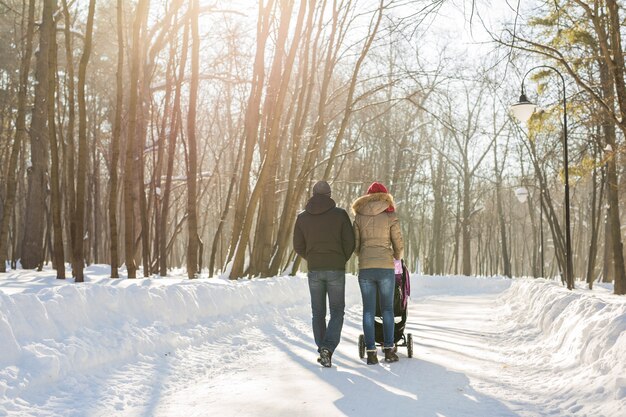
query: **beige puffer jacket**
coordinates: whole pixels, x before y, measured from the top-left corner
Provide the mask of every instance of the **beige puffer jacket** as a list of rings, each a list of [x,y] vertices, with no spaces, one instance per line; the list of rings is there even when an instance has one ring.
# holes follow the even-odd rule
[[[390,205],[395,207],[392,195],[385,193],[372,193],[358,198],[352,205],[352,210],[355,215],[354,228],[356,244],[355,252],[359,258],[359,269],[378,268],[394,268],[394,259],[402,259],[404,246],[398,218],[395,212],[390,213],[385,211]]]

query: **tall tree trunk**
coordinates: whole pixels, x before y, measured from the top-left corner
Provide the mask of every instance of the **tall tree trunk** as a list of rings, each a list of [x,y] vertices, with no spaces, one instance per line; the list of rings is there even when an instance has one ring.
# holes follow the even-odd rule
[[[538,180],[542,196],[541,201],[544,211],[551,233],[554,247],[554,251],[562,282],[565,284],[563,271],[565,270],[565,238],[558,219],[547,183],[537,157],[536,147],[534,141],[528,141],[524,143],[528,148],[535,172],[535,176]]]
[[[431,265],[431,273],[439,275],[444,273],[444,263],[443,246],[444,240],[443,227],[443,223],[445,215],[444,188],[445,180],[444,163],[442,154],[440,152],[438,155],[436,171],[433,187],[434,204],[433,213],[433,232],[432,236],[433,242],[432,246],[433,248],[430,261]]]
[[[531,194],[529,193],[526,203],[531,223],[532,235],[532,251],[531,260],[533,277],[543,277],[542,269],[540,264],[539,255],[543,258],[542,250],[543,252],[543,239],[541,226],[537,227],[536,208],[537,200],[540,205],[540,211],[539,224],[542,225],[542,214],[543,212],[541,198],[541,188],[539,188],[536,193]],[[520,165],[521,178],[525,178],[527,177],[525,164],[522,162]],[[540,195],[535,201],[535,194]],[[523,152],[522,146],[519,152]],[[508,219],[512,224],[512,218]],[[512,240],[512,236],[508,237]]]
[[[503,271],[504,276],[511,277],[511,266],[508,247],[507,245],[506,224],[501,194],[502,180],[502,171],[498,168],[497,151],[497,147],[494,145],[494,168],[496,180],[496,187],[495,191],[496,195],[496,202],[498,215],[502,253]]]
[[[62,226],[62,202],[59,187],[60,178],[59,169],[59,148],[57,142],[55,115],[55,107],[57,47],[56,34],[56,24],[53,20],[50,30],[47,34],[41,34],[49,37],[49,56],[47,102],[48,130],[48,136],[50,145],[51,157],[50,186],[52,219],[53,227],[53,238],[54,240],[52,248],[53,256],[53,263],[56,270],[57,279],[65,279],[65,267]],[[57,7],[57,0],[51,0],[51,6],[54,11]]]
[[[614,281],[615,271],[613,260],[613,246],[611,240],[611,222],[609,214],[610,210],[608,202],[608,195],[606,201],[606,210],[604,218],[604,248],[603,261],[602,282],[609,283]],[[608,184],[608,180],[606,177],[605,180]],[[607,167],[605,166],[605,171]]]
[[[100,235],[101,223],[100,212],[101,205],[100,186],[101,182],[100,175],[100,163],[101,159],[98,151],[98,147],[94,145],[92,153],[92,166],[93,174],[91,179],[92,183],[93,204],[92,217],[93,234],[90,234],[93,253],[93,263],[96,264],[100,263],[100,256],[99,258],[101,236]],[[97,135],[98,129],[94,122],[94,129],[93,133],[94,137],[94,142],[97,143],[98,139]]]
[[[95,12],[95,0],[90,0],[84,44],[83,53],[79,64],[78,85],[79,132],[79,142],[77,174],[76,181],[76,205],[73,218],[75,222],[73,245],[73,268],[75,276],[75,282],[84,282],[84,250],[85,208],[86,178],[88,170],[88,164],[87,117],[85,90],[87,71],[87,67],[91,54],[94,16]]]
[[[74,223],[75,197],[76,190],[74,184],[76,178],[74,133],[75,127],[75,90],[74,53],[72,39],[71,17],[67,0],[62,0],[64,21],[64,29],[66,66],[67,102],[68,111],[67,130],[65,138],[67,143],[64,146],[64,161],[66,161],[63,167],[65,188],[67,196],[65,200],[66,218],[66,226],[69,230],[68,237],[70,252],[71,255],[74,246],[75,222]]]
[[[190,20],[192,47],[191,60],[191,76],[189,106],[187,127],[188,153],[187,188],[187,215],[188,237],[187,260],[187,271],[189,279],[198,277],[198,251],[200,243],[200,238],[198,234],[197,213],[197,156],[196,125],[197,97],[199,70],[199,44],[200,42],[198,28],[198,0],[192,0],[190,8]]]
[[[165,183],[163,193],[161,214],[160,235],[159,274],[162,276],[167,276],[167,256],[169,249],[167,233],[168,225],[168,218],[173,170],[177,140],[181,118],[180,106],[181,100],[181,90],[185,75],[185,70],[189,40],[189,24],[185,24],[181,52],[179,71],[177,79],[171,118],[172,122],[170,128],[168,138],[168,159]]]
[[[18,261],[21,257],[21,251],[25,228],[24,223],[25,216],[22,214],[26,212],[26,198],[22,197],[16,201],[13,218],[13,225],[12,230],[15,235],[15,238],[12,244],[11,259],[11,268],[16,270]],[[25,142],[27,141],[22,141],[22,146],[20,150],[19,162],[18,166],[20,166],[18,176],[19,180],[17,189],[18,195],[25,196],[27,192],[27,181],[25,173],[28,169],[27,162],[27,147],[30,145]]]
[[[120,147],[122,116],[123,96],[124,44],[123,19],[123,0],[117,0],[117,29],[118,57],[116,77],[116,103],[113,135],[111,141],[110,185],[108,205],[108,209],[110,236],[110,248],[111,278],[119,278],[118,270],[119,266],[117,209],[118,199],[118,166],[120,154]]]
[[[467,167],[467,159],[465,159],[465,166],[464,168],[462,198],[463,202],[462,209],[462,223],[461,225],[462,229],[461,233],[462,237],[462,275],[471,276],[471,235],[470,224],[471,220],[470,193],[470,177],[469,170]]]
[[[223,253],[224,246],[223,231],[227,221],[231,206],[231,202],[237,182],[237,169],[232,169],[231,171],[227,195],[212,242],[209,264],[209,277],[213,276],[215,271],[218,255],[218,247],[219,249],[219,264],[222,265],[224,256]],[[233,87],[227,86],[225,93],[224,105],[229,143],[236,152],[231,153],[230,163],[234,167],[239,167],[242,155],[243,138],[240,134],[240,124],[241,118],[239,118],[236,125],[233,121]],[[230,54],[237,49],[232,39],[228,44]],[[233,62],[229,60],[228,67],[228,72],[232,72],[234,68]],[[221,204],[221,197],[218,203],[219,208]]]
[[[26,134],[26,121],[27,105],[28,83],[32,53],[33,34],[34,30],[35,0],[29,0],[28,13],[24,47],[20,68],[16,125],[14,141],[11,148],[11,152],[7,171],[6,190],[6,196],[4,201],[0,226],[0,272],[6,272],[6,262],[7,258],[9,222],[16,203],[17,181],[17,167],[18,159],[24,138]],[[14,243],[17,244],[17,238],[14,236]],[[15,256],[15,249],[11,253]]]
[[[135,159],[138,155],[137,142],[137,119],[139,92],[138,85],[142,54],[141,41],[141,31],[149,5],[149,0],[139,0],[136,7],[132,33],[132,54],[130,80],[129,117],[129,125],[127,137],[125,160],[124,187],[124,218],[125,256],[128,278],[136,278],[135,245],[135,209],[139,184],[137,184],[136,163]]]
[[[136,172],[137,178],[137,189],[139,204],[139,219],[141,226],[141,233],[138,235],[141,240],[141,258],[143,266],[143,273],[144,277],[149,277],[152,273],[151,269],[150,236],[148,197],[146,192],[145,179],[146,178],[145,171],[146,165],[145,154],[150,107],[150,94],[149,81],[154,67],[154,63],[151,59],[150,46],[151,38],[147,29],[148,13],[144,13],[142,24],[141,44],[140,47],[142,57],[141,62],[146,64],[141,66],[143,72],[140,71],[138,86],[138,91],[139,103],[137,111],[137,135],[136,154],[137,168]],[[155,41],[154,50],[161,50],[162,46],[161,42],[165,37],[165,32],[161,32]],[[166,18],[168,24],[172,13],[168,13]],[[169,27],[167,23],[165,27]]]
[[[619,201],[618,180],[616,164],[616,128],[611,114],[605,111],[602,129],[605,143],[610,149],[605,166],[607,187],[607,214],[605,222],[605,262],[603,270],[603,280],[614,278],[614,293],[623,294],[626,290],[626,274],[624,267],[623,247],[621,235],[621,225],[619,211]],[[624,62],[622,53],[618,53],[614,62],[612,52],[606,50],[607,42],[607,36],[603,28],[597,28],[598,33],[602,35],[604,59],[598,60],[600,71],[600,82],[602,89],[602,97],[611,109],[616,101],[616,91],[617,99],[622,116],[624,115],[624,89],[623,70],[618,69],[619,61]],[[614,15],[610,16],[608,26],[609,35],[612,44],[621,45],[619,33],[611,34],[615,26],[611,25]],[[611,12],[617,13],[616,9]],[[610,250],[606,249],[610,246]]]
[[[590,220],[591,222],[591,232],[589,249],[587,261],[586,281],[589,289],[593,289],[593,283],[595,279],[595,274],[596,260],[598,248],[599,226],[599,222],[602,216],[599,215],[603,201],[604,178],[600,181],[600,196],[597,195],[597,188],[598,184],[597,177],[597,169],[594,169],[592,176],[592,191],[591,212]],[[597,143],[594,147],[594,160],[597,156]],[[602,177],[604,177],[604,169],[602,170]]]
[[[154,200],[154,221],[155,225],[154,244],[153,252],[155,257],[155,271],[159,270],[161,252],[160,248],[161,242],[161,226],[162,207],[161,203],[162,195],[162,179],[168,123],[172,123],[173,115],[172,117],[171,99],[173,86],[173,82],[176,78],[175,71],[176,47],[178,46],[175,36],[179,33],[173,30],[170,40],[170,49],[166,75],[166,80],[164,106],[157,142],[157,153],[156,162],[151,181]]]
[[[28,174],[28,189],[25,218],[25,229],[22,244],[21,259],[22,267],[26,269],[41,268],[44,258],[43,247],[45,220],[46,179],[48,162],[47,111],[47,99],[49,56],[49,36],[40,36],[35,75],[36,80],[34,104],[30,132],[31,164]],[[40,34],[48,34],[53,23],[54,6],[52,0],[45,0],[43,9],[42,22],[40,28]]]
[[[234,169],[231,177],[226,199],[223,210],[221,214],[219,223],[213,239],[212,247],[209,265],[209,276],[213,276],[215,265],[215,260],[217,252],[218,243],[221,236],[223,228],[227,218],[230,208],[232,196],[236,182],[236,174]],[[239,162],[242,154],[241,148],[238,148],[236,160],[234,166],[239,166]]]
[[[459,274],[459,261],[460,253],[459,255],[460,240],[461,230],[463,227],[464,222],[462,218],[463,215],[461,209],[462,203],[461,205],[462,197],[460,187],[460,182],[457,182],[457,201],[455,221],[455,229],[454,236],[455,236],[453,256],[453,274]]]
[[[626,267],[624,258],[619,207],[618,175],[616,166],[617,152],[615,130],[612,124],[605,123],[605,136],[607,144],[611,146],[612,154],[608,161],[607,172],[607,192],[609,211],[609,217],[611,225],[611,241],[613,249],[613,258],[615,275],[614,294],[626,294]],[[601,66],[601,78],[607,78],[602,74],[606,70],[610,70],[613,78],[617,100],[619,107],[622,130],[626,133],[624,126],[626,115],[626,82],[624,78],[625,66],[625,60],[621,43],[621,21],[619,15],[619,6],[616,0],[606,0],[609,19],[609,30],[612,48],[609,56],[605,56],[606,67]],[[611,84],[603,82],[604,96],[608,98],[613,97],[613,91],[606,88]]]
[[[146,113],[148,105],[148,100],[145,96],[149,92],[144,83],[144,79],[142,75],[139,89],[143,97],[142,104],[138,106],[141,110],[141,116],[138,122],[138,131],[137,160],[138,164],[136,172],[137,176],[139,207],[139,217],[141,225],[141,231],[140,235],[142,252],[141,250],[141,256],[143,267],[143,273],[144,277],[148,277],[152,274],[151,267],[150,238],[149,213],[145,183],[145,165],[144,150],[146,147],[147,128],[146,123],[149,118]]]
[[[616,164],[616,152],[610,158],[607,165],[607,197],[608,199],[611,239],[613,253],[614,275],[614,294],[626,294],[626,274],[624,262],[623,247],[620,224],[619,201],[618,178]],[[616,144],[613,142],[613,149],[615,149]]]

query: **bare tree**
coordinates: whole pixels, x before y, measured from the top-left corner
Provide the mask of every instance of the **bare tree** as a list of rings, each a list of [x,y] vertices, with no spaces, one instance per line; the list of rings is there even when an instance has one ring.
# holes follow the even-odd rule
[[[50,145],[51,157],[50,184],[51,206],[52,214],[54,243],[52,248],[53,252],[54,266],[57,272],[57,279],[65,279],[65,267],[63,242],[62,211],[62,202],[59,188],[60,176],[59,149],[57,141],[57,137],[55,115],[55,98],[56,86],[57,60],[56,23],[55,22],[49,27],[50,32],[44,35],[49,37],[49,61],[48,66],[47,111],[48,137]],[[54,11],[57,7],[57,1],[53,0],[51,6]]]
[[[87,66],[90,58],[92,45],[94,15],[95,13],[95,0],[90,0],[83,51],[79,65],[78,84],[79,133],[78,167],[76,181],[76,205],[73,218],[75,222],[73,245],[73,270],[76,282],[84,282],[84,248],[85,210],[85,202],[87,167],[87,159],[89,151],[87,137],[87,114],[85,94],[85,90]]]
[[[49,37],[40,35],[35,74],[37,82],[35,86],[35,99],[31,121],[30,134],[30,151],[31,159],[28,171],[28,190],[24,225],[25,229],[22,244],[22,254],[21,263],[25,269],[41,268],[44,260],[43,244],[44,238],[45,205],[49,150],[48,146],[49,142],[47,135],[47,108],[46,101],[48,96],[49,44]],[[42,14],[42,22],[40,28],[40,34],[50,33],[53,23],[54,5],[52,0],[45,0]]]
[[[149,0],[139,0],[136,7],[132,33],[132,55],[130,76],[129,107],[129,124],[126,145],[124,182],[124,222],[125,244],[125,256],[128,278],[136,278],[135,245],[135,206],[137,198],[138,188],[141,184],[137,182],[135,162],[139,152],[136,135],[138,130],[138,101],[139,96],[138,85],[140,70],[140,62],[143,51],[141,44],[141,32],[149,6]]]
[[[176,86],[174,94],[174,102],[172,107],[171,124],[167,140],[168,142],[168,159],[166,172],[165,185],[163,192],[161,215],[160,231],[159,233],[160,237],[159,272],[161,276],[167,276],[167,255],[169,251],[169,246],[167,233],[168,227],[168,217],[170,206],[170,200],[172,185],[172,180],[177,142],[181,121],[181,106],[182,84],[184,77],[187,58],[187,53],[189,42],[189,24],[186,24],[184,30],[178,76],[176,82]]]
[[[199,69],[199,44],[200,42],[198,30],[198,0],[192,0],[189,13],[190,19],[192,46],[191,61],[191,79],[190,88],[189,109],[187,127],[188,132],[187,136],[188,144],[187,194],[187,214],[188,236],[187,263],[187,273],[189,278],[196,278],[199,272],[198,265],[200,257],[198,252],[202,247],[202,242],[198,234],[197,211],[197,156],[198,148],[196,138],[196,122],[197,100]]]
[[[64,188],[66,191],[65,206],[66,218],[66,230],[70,230],[67,234],[70,248],[70,258],[73,258],[74,237],[76,224],[74,220],[74,213],[76,205],[76,190],[75,185],[76,169],[75,128],[75,108],[76,106],[74,58],[72,22],[68,1],[62,0],[64,23],[64,31],[65,57],[66,61],[65,66],[65,75],[67,110],[66,132],[62,141],[63,157],[64,162],[63,167],[64,176],[63,180]],[[62,135],[63,130],[59,131]]]
[[[30,70],[30,63],[32,55],[32,48],[35,20],[35,0],[29,0],[27,22],[24,45],[20,67],[18,94],[18,101],[15,134],[6,175],[6,196],[4,201],[0,226],[0,272],[6,272],[7,248],[7,243],[10,217],[16,203],[17,183],[17,168],[19,155],[26,132],[27,95],[29,89],[28,82]],[[13,239],[17,244],[17,238]]]
[[[124,87],[123,82],[124,54],[123,11],[123,4],[122,0],[118,0],[116,5],[117,11],[116,15],[117,39],[118,48],[117,55],[116,90],[115,115],[113,132],[111,143],[110,183],[108,207],[110,238],[110,248],[111,278],[118,278],[119,257],[118,252],[118,227],[117,216],[118,194],[118,165],[120,153],[120,142],[122,123],[123,91]]]

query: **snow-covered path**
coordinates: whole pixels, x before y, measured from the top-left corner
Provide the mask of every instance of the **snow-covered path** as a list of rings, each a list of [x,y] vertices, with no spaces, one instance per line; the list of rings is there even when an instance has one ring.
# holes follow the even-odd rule
[[[320,416],[521,417],[560,416],[619,417],[626,407],[626,362],[622,358],[626,340],[626,308],[623,300],[601,291],[601,296],[568,292],[549,282],[453,277],[415,278],[406,332],[414,334],[414,358],[406,358],[406,348],[399,348],[400,362],[370,366],[358,357],[357,339],[361,331],[361,306],[356,278],[348,279],[347,309],[341,343],[333,357],[333,367],[327,370],[318,365],[310,328],[310,311],[305,277],[232,283],[212,280],[194,283],[183,280],[99,281],[76,288],[55,282],[17,289],[13,284],[0,287],[0,324],[0,346],[11,356],[11,346],[1,340],[7,323],[21,349],[14,365],[0,366],[0,415],[21,416]],[[92,304],[91,296],[103,307],[74,320],[54,320],[60,305],[70,306],[73,315]],[[33,311],[30,328],[15,315]],[[120,321],[110,315],[114,312],[136,316]]]
[[[415,333],[419,340],[412,359],[406,358],[406,349],[400,348],[401,362],[368,367],[358,356],[356,342],[360,329],[360,308],[356,305],[347,312],[342,341],[333,358],[332,369],[323,369],[316,363],[307,312],[303,314],[287,310],[285,320],[274,317],[266,329],[254,327],[234,336],[238,345],[244,336],[251,342],[245,354],[237,358],[237,367],[229,360],[206,374],[200,373],[195,375],[198,379],[179,391],[166,393],[151,415],[168,416],[181,409],[195,410],[190,415],[207,415],[208,411],[223,416],[389,416],[396,415],[425,416],[517,416],[497,399],[479,393],[472,388],[462,366],[456,369],[448,369],[443,365],[451,358],[461,365],[464,346],[458,343],[467,341],[477,346],[487,347],[487,341],[480,332],[465,328],[459,337],[453,327],[446,328],[445,320],[433,314],[418,325],[416,319],[411,319],[406,331]],[[413,314],[423,307],[436,309],[450,303],[460,308],[473,307],[458,325],[472,325],[481,329],[485,327],[481,316],[487,312],[494,300],[469,301],[452,297],[444,301],[437,299],[421,305],[414,305]],[[476,365],[488,367],[495,365],[478,359]],[[441,359],[444,364],[433,362],[431,358]],[[457,310],[448,317],[461,316]],[[451,345],[455,345],[455,352],[451,355]]]
[[[96,378],[85,378],[86,386],[74,405],[71,399],[78,393],[70,391],[54,393],[55,401],[48,404],[53,414],[63,403],[77,415],[164,416],[184,415],[188,416],[378,416],[404,415],[429,417],[454,416],[517,416],[495,395],[487,395],[474,389],[475,383],[489,385],[483,376],[501,373],[502,363],[492,362],[497,353],[493,321],[485,319],[495,307],[497,296],[440,296],[412,304],[407,330],[417,338],[413,359],[407,359],[405,348],[400,348],[401,362],[368,367],[358,356],[356,341],[360,331],[360,308],[357,304],[347,311],[342,341],[333,358],[333,369],[324,369],[317,364],[310,330],[308,306],[287,309],[282,317],[276,315],[268,317],[250,316],[227,323],[213,325],[212,341],[161,354],[137,358],[136,362],[111,369]],[[496,383],[496,394],[506,396],[506,392]],[[81,404],[90,404],[89,410],[79,409]],[[79,380],[69,387],[81,386]],[[38,411],[43,415],[47,406]],[[528,410],[527,403],[519,406]]]

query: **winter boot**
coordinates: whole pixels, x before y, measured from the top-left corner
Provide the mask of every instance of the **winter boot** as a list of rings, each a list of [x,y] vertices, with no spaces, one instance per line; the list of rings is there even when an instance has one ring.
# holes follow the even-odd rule
[[[376,350],[368,350],[367,353],[367,364],[369,365],[373,365],[378,363],[377,352]]]
[[[332,353],[329,349],[325,348],[321,348],[320,353],[320,357],[318,358],[318,362],[324,367],[328,368],[332,366],[331,357],[332,357]]]
[[[384,348],[385,360],[387,362],[397,362],[399,359],[398,355],[395,352],[393,347],[388,347],[390,348]]]

